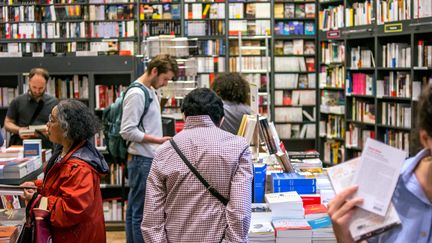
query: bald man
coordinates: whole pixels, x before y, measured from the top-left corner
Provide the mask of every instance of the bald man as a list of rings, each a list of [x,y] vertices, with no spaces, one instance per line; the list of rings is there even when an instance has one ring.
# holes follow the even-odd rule
[[[22,139],[31,138],[19,134],[19,130],[27,130],[29,125],[43,125],[47,123],[49,115],[52,109],[58,102],[56,98],[45,93],[49,76],[48,71],[42,68],[33,68],[29,74],[29,89],[27,93],[20,95],[13,100],[9,106],[5,120],[5,128],[12,134],[9,145],[18,145],[22,144]],[[50,147],[49,141],[44,141],[44,147]]]

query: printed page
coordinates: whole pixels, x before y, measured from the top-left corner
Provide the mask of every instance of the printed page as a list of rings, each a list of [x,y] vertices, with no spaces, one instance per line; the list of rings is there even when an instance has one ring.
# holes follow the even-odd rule
[[[353,178],[353,184],[356,184],[360,187],[354,197],[360,197],[364,199],[364,203],[360,207],[370,212],[375,213],[381,216],[385,216],[395,188],[403,163],[406,157],[406,152],[395,148],[375,140],[368,138],[361,156],[361,162]]]
[[[351,220],[349,227],[352,237],[357,241],[362,240],[383,232],[400,223],[400,220],[396,211],[392,203],[391,202],[387,214],[383,217],[359,208],[357,208]],[[327,172],[332,185],[336,193],[339,193],[347,187],[353,184],[352,181],[354,175],[361,162],[360,157],[358,157],[327,169],[329,170]]]

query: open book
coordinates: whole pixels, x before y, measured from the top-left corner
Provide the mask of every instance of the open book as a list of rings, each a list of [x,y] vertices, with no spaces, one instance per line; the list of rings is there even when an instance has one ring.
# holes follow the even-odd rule
[[[47,130],[47,126],[45,124],[43,125],[30,125],[27,130],[20,130],[19,133],[21,135],[34,136],[36,135],[36,131],[45,132]]]
[[[390,205],[384,217],[377,215],[379,214],[372,213],[358,207],[351,220],[349,227],[352,237],[357,241],[363,240],[379,234],[401,223],[396,210],[391,202]],[[328,175],[331,183],[336,193],[339,193],[347,187],[352,185],[354,175],[361,162],[360,158],[355,158],[328,169]]]

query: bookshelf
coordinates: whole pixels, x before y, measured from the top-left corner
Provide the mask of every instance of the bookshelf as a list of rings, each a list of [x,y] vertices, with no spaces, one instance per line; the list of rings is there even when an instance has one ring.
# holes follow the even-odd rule
[[[0,84],[1,82],[0,89],[0,98],[1,96],[0,103],[0,127],[4,127],[4,119],[5,119],[8,107],[11,102],[19,93],[20,82],[19,77],[15,74],[7,72],[6,72],[2,74]]]
[[[29,57],[19,58],[15,57],[5,58],[0,58],[0,78],[8,82],[1,82],[7,87],[14,87],[21,92],[26,89],[26,81],[29,70],[35,66],[45,68],[50,72],[51,78],[48,84],[48,92],[56,96],[60,99],[71,97],[77,98],[85,103],[101,118],[103,109],[116,98],[113,87],[126,86],[135,79],[136,59],[131,56],[110,56],[76,57],[71,56],[57,57],[51,56],[49,57]],[[104,148],[103,139],[103,132],[95,136],[95,143],[99,150],[103,153],[111,168],[111,175],[105,177],[101,184],[101,188],[104,199],[110,199],[115,198],[121,205],[120,210],[124,205],[124,201],[127,197],[127,190],[124,179],[124,166],[111,158]],[[98,92],[97,87],[103,87],[104,92]],[[78,87],[78,92],[71,92],[76,91],[75,87]],[[58,69],[62,67],[63,72]],[[77,82],[79,86],[74,86]],[[88,87],[84,87],[86,83]],[[104,103],[103,107],[100,103]]]
[[[412,155],[416,153],[419,147],[414,141],[415,108],[417,98],[424,84],[431,82],[432,71],[427,59],[432,59],[432,49],[428,48],[431,39],[432,9],[429,2],[420,2],[424,8],[420,8],[417,1],[391,1],[381,0],[374,3],[370,1],[336,0],[334,1],[319,1],[320,23],[321,29],[318,34],[320,43],[320,90],[321,94],[320,117],[320,149],[323,161],[330,165],[344,161],[359,155],[367,137],[372,137],[391,145],[407,151]],[[332,64],[325,56],[336,57],[337,45],[345,46],[345,59]],[[344,104],[344,111],[340,110],[340,122],[329,113],[334,107],[325,107],[329,102],[333,104]],[[329,129],[337,135],[331,139],[328,133]],[[330,81],[341,79],[346,82],[340,87],[339,82]],[[329,45],[333,45],[333,51],[329,51]],[[340,68],[342,74],[333,70]],[[330,120],[333,125],[329,126]],[[388,8],[389,4],[393,7]]]
[[[275,1],[273,8],[273,36],[272,40],[273,44],[272,78],[273,82],[272,89],[274,122],[279,135],[288,150],[298,150],[317,149],[317,145],[316,141],[317,135],[317,86],[317,58],[318,54],[316,32],[317,34],[317,6],[315,1]]]

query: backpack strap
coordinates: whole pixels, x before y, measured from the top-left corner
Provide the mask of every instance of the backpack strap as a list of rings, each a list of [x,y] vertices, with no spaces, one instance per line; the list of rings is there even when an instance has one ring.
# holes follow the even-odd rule
[[[135,82],[132,82],[124,93],[123,98],[124,99],[126,95],[127,92],[132,88],[139,88],[143,91],[144,95],[145,102],[144,103],[144,110],[139,120],[137,127],[139,127],[142,125],[142,121],[149,108],[151,103],[153,100],[154,99],[150,98],[150,95],[147,89],[143,84]],[[129,147],[131,143],[131,141],[128,141],[127,143],[127,147]]]

